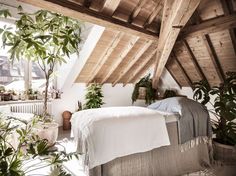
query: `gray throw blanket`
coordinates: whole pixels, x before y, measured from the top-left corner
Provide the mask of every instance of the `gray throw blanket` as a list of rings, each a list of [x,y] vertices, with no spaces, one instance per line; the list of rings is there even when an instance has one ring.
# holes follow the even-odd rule
[[[195,101],[184,97],[171,97],[173,98],[168,98],[157,102],[147,107],[149,108],[172,113],[179,113],[181,117],[180,117],[179,121],[180,137],[180,141],[182,144],[196,137],[201,136],[206,136],[211,137],[212,135],[212,131],[211,127],[209,114],[206,108],[206,107]]]

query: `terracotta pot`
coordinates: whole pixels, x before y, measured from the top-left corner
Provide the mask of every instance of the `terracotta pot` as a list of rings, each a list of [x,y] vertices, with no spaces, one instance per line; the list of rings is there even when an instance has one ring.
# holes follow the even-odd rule
[[[71,128],[71,122],[70,121],[72,114],[70,111],[64,111],[62,115],[63,119],[63,130],[70,130]]]
[[[50,123],[40,123],[35,126],[34,130],[38,136],[42,139],[47,139],[49,144],[49,145],[53,145],[57,141],[58,135],[58,126],[59,126],[56,122],[52,122]]]
[[[236,164],[236,147],[234,146],[222,144],[217,142],[213,140],[214,157],[215,160],[218,160],[227,164]]]

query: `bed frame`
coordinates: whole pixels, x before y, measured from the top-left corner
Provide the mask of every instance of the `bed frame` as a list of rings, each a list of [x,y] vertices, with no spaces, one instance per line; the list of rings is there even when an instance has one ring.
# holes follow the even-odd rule
[[[203,170],[210,166],[210,160],[211,146],[209,141],[203,140],[207,138],[204,137],[197,138],[188,142],[184,144],[179,144],[178,122],[171,122],[167,124],[168,134],[169,134],[171,145],[169,146],[161,147],[147,152],[134,154],[118,158],[105,164],[101,165],[89,170],[89,176],[164,176],[181,175],[198,171]]]

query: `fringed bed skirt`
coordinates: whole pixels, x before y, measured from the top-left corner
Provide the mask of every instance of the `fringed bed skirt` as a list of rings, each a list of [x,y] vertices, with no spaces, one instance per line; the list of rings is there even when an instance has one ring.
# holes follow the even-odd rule
[[[178,126],[177,122],[167,123],[167,127],[171,143],[170,146],[161,147],[147,152],[134,154],[127,156],[121,157],[102,165],[89,170],[88,176],[176,176],[199,171],[210,167],[211,156],[212,150],[211,140],[207,137],[198,137],[183,144],[179,144],[178,135]]]

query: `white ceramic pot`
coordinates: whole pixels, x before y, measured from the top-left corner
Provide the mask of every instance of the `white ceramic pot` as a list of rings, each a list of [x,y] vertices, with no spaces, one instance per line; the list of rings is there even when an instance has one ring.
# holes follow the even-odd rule
[[[42,139],[47,139],[49,143],[49,145],[53,145],[57,140],[58,134],[58,126],[59,126],[56,122],[53,122],[49,123],[40,123],[36,125],[34,129],[35,129],[36,134]]]

